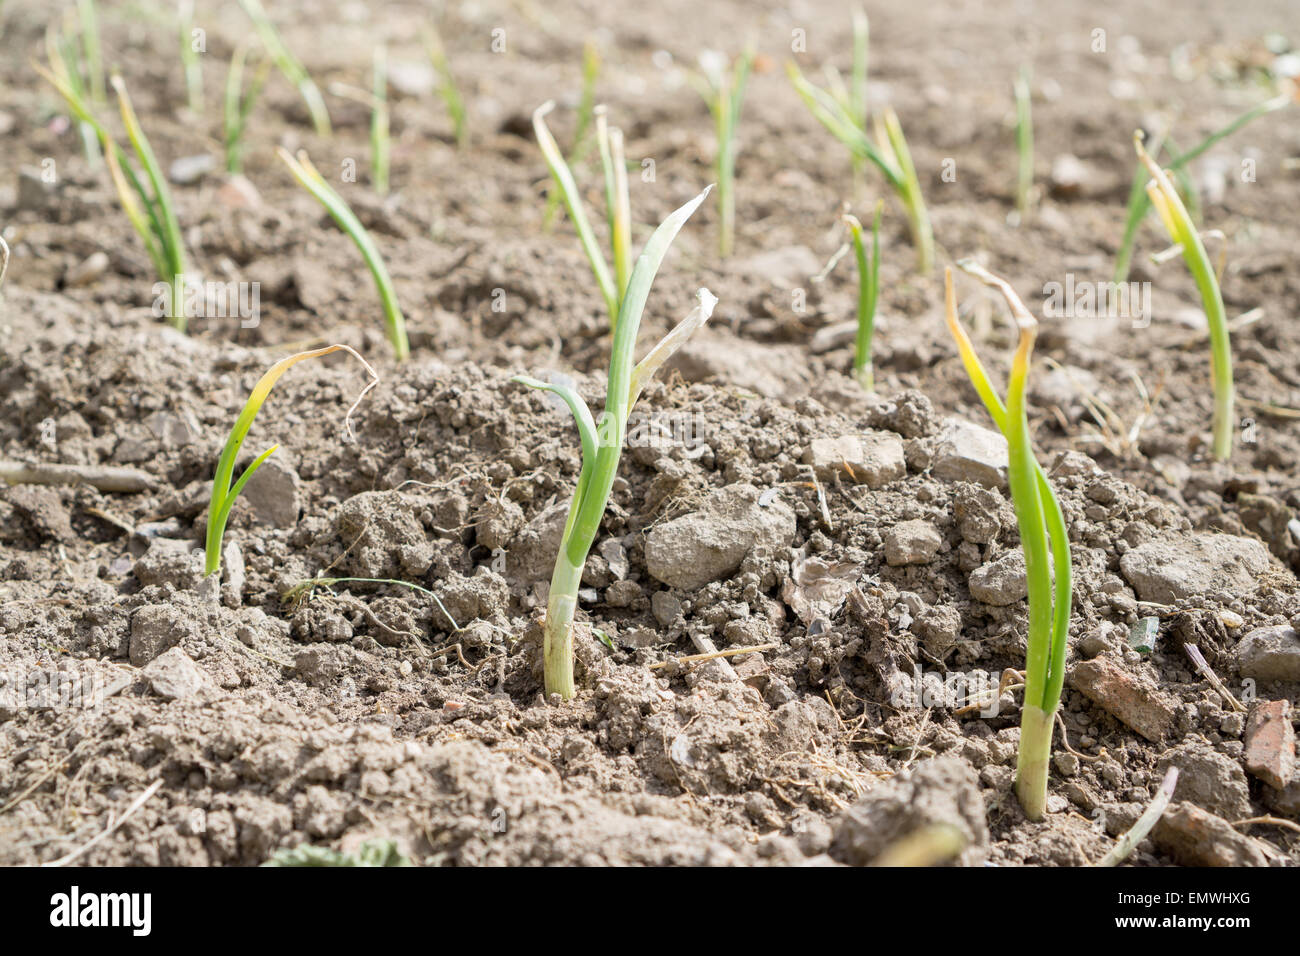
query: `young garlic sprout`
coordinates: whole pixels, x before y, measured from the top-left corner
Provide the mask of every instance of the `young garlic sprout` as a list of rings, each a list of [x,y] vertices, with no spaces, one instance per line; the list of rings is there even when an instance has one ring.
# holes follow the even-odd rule
[[[1018,156],[1018,177],[1016,195],[1016,211],[1022,222],[1030,206],[1033,183],[1033,134],[1031,100],[1030,70],[1028,66],[1022,66],[1014,84],[1017,117],[1016,128],[1016,137]]]
[[[105,84],[99,42],[97,14],[94,0],[79,0],[75,9],[64,10],[62,30],[53,20],[46,25],[45,46],[50,69],[56,72],[85,113],[96,113],[106,105]],[[99,132],[94,121],[81,115],[74,106],[73,113],[87,163],[93,167],[102,163]],[[48,79],[44,70],[37,64],[36,70]],[[72,101],[68,95],[63,95],[72,107]]]
[[[389,191],[390,145],[390,116],[387,98],[388,72],[386,49],[380,45],[375,48],[373,59],[372,86],[372,112],[370,136],[371,142],[371,164],[372,186],[378,195],[387,195]]]
[[[862,223],[853,216],[846,213],[843,218],[850,231],[859,279],[859,293],[857,311],[858,325],[855,344],[854,365],[854,374],[862,388],[868,391],[874,390],[874,371],[872,355],[875,316],[879,293],[879,268],[880,252],[879,233],[883,203],[878,201],[874,212],[871,237],[871,253],[869,263],[864,243]]]
[[[595,88],[600,63],[598,51],[593,41],[588,40],[584,45],[581,93],[576,112],[576,119],[571,151],[566,158],[568,168],[576,167],[585,157],[590,147],[590,133],[595,114]],[[543,220],[543,229],[549,232],[562,199],[562,193],[557,187],[547,190],[547,202]]]
[[[545,116],[554,109],[555,101],[548,101],[534,111],[533,126],[541,151],[576,232],[606,305],[612,331],[616,331],[624,298],[630,277],[628,266],[630,254],[630,205],[621,131],[608,127],[604,107],[599,106],[594,109],[605,183],[607,214],[614,264],[613,271],[604,257],[583,207],[580,192],[572,173],[545,121]]]
[[[143,244],[157,275],[170,286],[169,320],[180,332],[186,329],[186,256],[179,226],[166,179],[146,135],[141,127],[124,83],[119,76],[112,76],[111,84],[117,96],[122,120],[129,142],[149,184],[148,190],[132,166],[126,154],[95,115],[79,81],[74,78],[74,69],[60,51],[59,36],[51,30],[46,37],[49,62],[46,67],[35,64],[36,71],[52,85],[65,101],[76,120],[88,127],[99,137],[120,204]]]
[[[897,115],[888,106],[876,116],[873,123],[874,142],[843,100],[807,80],[793,62],[788,62],[786,74],[812,115],[856,157],[867,160],[878,168],[904,207],[917,251],[918,271],[926,275],[933,269],[934,255],[933,231],[921,191],[919,179]]]
[[[454,78],[441,36],[434,26],[427,25],[424,32],[424,41],[427,54],[438,78],[437,93],[442,100],[452,122],[455,142],[458,148],[464,148],[468,141],[467,115],[462,96]]]
[[[338,225],[355,243],[372,275],[381,301],[389,338],[397,359],[401,361],[409,357],[409,344],[403,314],[398,303],[389,273],[374,241],[343,198],[332,188],[311,162],[305,151],[299,151],[296,159],[280,146],[277,154],[302,186],[316,198]]]
[[[1206,316],[1210,338],[1212,383],[1214,400],[1212,452],[1217,460],[1226,461],[1232,452],[1234,425],[1234,388],[1230,336],[1221,290],[1211,261],[1192,219],[1167,173],[1151,158],[1142,145],[1141,131],[1134,135],[1135,150],[1151,178],[1146,187],[1148,198],[1155,207],[1171,241],[1179,248],[1197,286]]]
[[[709,319],[717,300],[705,288],[698,291],[698,306],[638,363],[633,364],[637,335],[646,300],[662,260],[680,229],[705,198],[711,186],[670,215],[649,238],[632,271],[614,334],[604,411],[598,423],[584,401],[572,387],[520,375],[514,381],[558,395],[570,410],[578,427],[582,448],[582,465],[575,493],[572,499],[552,577],[544,626],[545,691],[567,700],[575,695],[572,630],[583,568],[602,521],[620,461],[628,417],[646,383],[669,356]]]
[[[1029,602],[1024,698],[1016,778],[1016,794],[1029,820],[1041,820],[1045,814],[1048,771],[1054,720],[1062,692],[1072,597],[1072,569],[1068,532],[1057,498],[1032,449],[1026,410],[1026,395],[1029,370],[1038,324],[1008,283],[966,259],[958,267],[1001,292],[1019,329],[1019,339],[1008,379],[1005,405],[998,395],[959,320],[951,269],[945,269],[945,300],[947,323],[971,382],[990,415],[1008,442],[1008,479],[1025,559]]]
[[[748,77],[754,61],[754,51],[746,50],[730,66],[723,56],[715,51],[707,51],[700,56],[700,75],[688,73],[689,78],[706,103],[714,119],[716,144],[715,166],[720,214],[719,255],[723,258],[729,257],[733,251],[735,234],[735,194],[734,190],[735,150],[735,132],[739,123]]]
[[[1124,233],[1116,259],[1114,281],[1118,283],[1127,282],[1137,231],[1150,208],[1146,187],[1148,178],[1144,163],[1139,160],[1130,193]],[[1208,136],[1192,149],[1172,156],[1167,168],[1176,174],[1183,173],[1188,165],[1216,144],[1257,118],[1288,106],[1293,102],[1291,94],[1283,93],[1259,104]],[[1151,151],[1158,157],[1160,151],[1154,144]],[[1192,193],[1189,189],[1186,194],[1191,197]]]
[[[351,417],[363,398],[379,381],[373,368],[353,349],[345,345],[334,344],[323,348],[299,352],[279,360],[261,377],[252,390],[229,435],[215,470],[210,503],[205,545],[205,576],[211,576],[220,570],[223,537],[230,513],[235,501],[255,472],[277,449],[279,445],[273,445],[256,458],[235,481],[233,475],[240,448],[258,413],[278,379],[292,366],[307,359],[319,357],[341,350],[353,355],[364,366],[371,379],[345,415],[345,425],[348,435],[352,436]]]
[[[271,64],[269,58],[261,60],[246,93],[243,87],[243,74],[251,44],[246,41],[236,46],[231,58],[225,90],[223,116],[223,135],[226,171],[231,174],[242,174],[243,136],[247,126],[248,118],[269,75]]]
[[[238,0],[241,6],[252,22],[262,44],[280,72],[298,91],[305,104],[317,134],[326,137],[331,136],[332,128],[329,113],[320,91],[302,64],[290,51],[262,6],[260,0]]]
[[[187,105],[190,111],[197,116],[203,112],[203,78],[199,52],[195,47],[194,36],[194,0],[181,0],[178,7],[179,46],[187,93]]]

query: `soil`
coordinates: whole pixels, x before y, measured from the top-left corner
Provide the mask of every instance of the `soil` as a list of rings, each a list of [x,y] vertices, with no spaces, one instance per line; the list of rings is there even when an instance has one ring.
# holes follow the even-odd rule
[[[420,864],[865,864],[932,823],[961,831],[960,863],[1081,865],[1100,860],[1155,794],[1166,766],[1181,769],[1174,810],[1130,862],[1295,865],[1300,801],[1289,706],[1300,702],[1299,569],[1300,333],[1299,129],[1291,112],[1261,118],[1196,164],[1205,225],[1223,232],[1228,315],[1254,314],[1234,335],[1241,428],[1230,464],[1209,458],[1210,367],[1197,290],[1179,260],[1153,266],[1158,223],[1143,226],[1132,278],[1152,283],[1151,323],[1042,316],[1030,425],[1067,517],[1076,565],[1070,659],[1044,822],[1027,821],[1013,793],[1020,692],[1009,685],[984,712],[914,684],[1023,668],[1026,614],[1018,535],[997,447],[943,323],[941,275],[918,277],[902,210],[886,203],[874,395],[848,377],[857,283],[849,260],[812,282],[844,240],[836,218],[846,198],[864,219],[882,188],[870,172],[856,188],[846,155],[805,111],[782,74],[795,28],[806,31],[805,73],[849,63],[849,24],[842,4],[759,5],[713,0],[705,4],[480,3],[450,6],[441,26],[468,108],[471,140],[462,150],[433,91],[392,92],[392,194],[379,198],[366,186],[369,110],[330,95],[335,136],[315,137],[293,88],[274,76],[249,123],[246,172],[260,199],[241,203],[217,172],[172,189],[195,274],[260,284],[260,322],[196,317],[182,336],[151,315],[153,276],[103,168],[89,166],[53,92],[34,73],[49,7],[8,2],[0,13],[0,222],[13,253],[3,291],[0,458],[23,463],[129,467],[146,475],[139,491],[26,483],[0,489],[0,864],[33,864],[72,854],[117,822],[78,864],[252,865],[304,842],[346,850],[383,836]],[[900,114],[932,213],[942,263],[974,254],[1042,313],[1045,282],[1109,280],[1134,167],[1130,131],[1170,121],[1184,148],[1260,101],[1289,4],[1127,3],[871,6],[872,97]],[[736,255],[716,258],[717,207],[707,203],[682,232],[657,281],[643,321],[643,349],[684,315],[700,285],[721,299],[713,319],[640,399],[645,420],[690,432],[629,448],[583,582],[575,701],[546,701],[541,690],[539,617],[581,450],[570,419],[509,377],[563,371],[598,410],[610,341],[602,302],[568,222],[544,223],[546,173],[527,118],[544,98],[559,100],[553,126],[567,144],[587,36],[601,51],[600,99],[627,134],[629,160],[653,159],[654,181],[631,176],[636,239],[711,180],[711,118],[680,72],[712,37],[760,51],[738,134]],[[120,66],[161,163],[220,150],[219,94],[233,45],[249,32],[237,4],[204,4],[206,114],[188,114],[172,24],[130,5],[101,11],[105,59]],[[371,46],[383,39],[395,64],[421,64],[422,5],[321,2],[268,8],[317,82],[368,86]],[[233,509],[222,594],[204,594],[200,558],[213,465],[253,382],[290,349],[346,342],[374,363],[381,380],[343,427],[365,373],[344,353],[291,369],[260,413],[241,459],[281,446]],[[322,171],[356,163],[359,182],[339,184],[386,256],[411,330],[411,360],[392,361],[371,282],[356,251],[274,157],[275,145],[306,148]],[[1016,225],[1012,76],[1032,65],[1038,197]],[[1014,334],[999,302],[963,278],[958,291],[982,356],[1002,376]],[[1129,632],[1147,616],[1160,621],[1152,651],[1135,650]],[[301,584],[315,577],[401,579],[436,595],[392,583]],[[1271,755],[1251,735],[1269,714],[1282,743]],[[1199,646],[1231,702],[1193,664],[1185,645]],[[707,647],[750,654],[683,662]],[[596,168],[577,167],[597,210]]]

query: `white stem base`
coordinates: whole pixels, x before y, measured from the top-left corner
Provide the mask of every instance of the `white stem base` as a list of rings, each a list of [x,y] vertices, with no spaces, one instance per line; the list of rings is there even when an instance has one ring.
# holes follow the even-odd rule
[[[1027,704],[1022,709],[1021,732],[1017,764],[1016,793],[1026,815],[1031,821],[1040,821],[1045,817],[1047,792],[1048,768],[1053,732],[1054,716],[1033,705]]]

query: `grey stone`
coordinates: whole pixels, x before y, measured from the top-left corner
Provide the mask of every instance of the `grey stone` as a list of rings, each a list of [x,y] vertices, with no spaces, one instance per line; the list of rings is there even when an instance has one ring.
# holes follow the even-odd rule
[[[812,466],[819,476],[828,478],[835,473],[872,488],[879,488],[906,475],[906,465],[903,443],[897,436],[882,432],[869,432],[862,435],[847,435],[812,439],[803,460]]]
[[[225,542],[222,552],[222,569],[225,581],[220,590],[220,599],[227,607],[234,608],[241,606],[246,579],[246,567],[242,552],[237,542],[231,540]]]
[[[296,471],[285,462],[271,458],[264,462],[249,480],[242,492],[242,496],[259,522],[276,527],[292,527],[297,523],[300,511],[299,490],[300,479]]]
[[[173,647],[146,665],[141,673],[148,681],[152,691],[162,697],[173,700],[181,700],[197,696],[214,688],[214,684],[195,662],[179,647]]]
[[[177,645],[184,639],[197,633],[197,626],[191,615],[184,609],[171,605],[146,605],[136,610],[131,619],[131,631],[129,643],[129,659],[135,666],[143,666]]]
[[[569,507],[569,500],[557,502],[535,517],[516,534],[506,560],[507,573],[513,579],[525,582],[549,580],[563,535]]]
[[[964,864],[976,863],[989,842],[985,807],[975,772],[965,760],[953,757],[939,757],[921,762],[913,768],[878,785],[840,815],[833,825],[835,833],[830,852],[834,858],[853,865],[868,865],[898,839],[927,826],[945,824],[956,828],[966,838],[967,848],[959,859]]]
[[[803,245],[793,245],[760,252],[748,257],[732,260],[729,264],[729,270],[738,275],[757,276],[783,289],[804,286],[810,277],[820,272],[825,264],[811,249]]]
[[[957,487],[953,502],[954,515],[958,523],[958,529],[964,541],[983,546],[993,541],[1001,529],[1001,511],[1006,502],[997,491],[972,483],[965,483]]]
[[[1130,549],[1120,558],[1120,571],[1142,600],[1163,604],[1172,604],[1179,600],[1222,590],[1243,596],[1255,592],[1260,576],[1271,567],[1268,549],[1260,541],[1225,534],[1203,533],[1174,533],[1164,535]]]
[[[951,649],[961,640],[961,614],[951,605],[939,605],[923,609],[918,615],[914,625],[915,631],[920,638],[924,647],[933,657],[942,660]]]
[[[1239,673],[1242,677],[1265,681],[1278,680],[1296,682],[1300,681],[1300,636],[1293,627],[1284,624],[1255,629],[1246,634],[1233,649]]]
[[[439,584],[438,593],[443,605],[458,625],[462,627],[473,620],[491,618],[506,611],[509,605],[509,587],[504,578],[484,567],[479,567],[471,578],[454,572]],[[442,630],[451,626],[440,612],[435,618],[435,626]]]
[[[351,574],[364,577],[412,579],[427,571],[433,560],[435,552],[415,514],[420,502],[398,491],[372,491],[354,495],[341,504],[336,521],[337,530],[349,549],[346,566]]]
[[[145,418],[145,423],[165,447],[181,447],[193,441],[200,433],[200,428],[192,413],[186,410],[177,413],[158,411]]]
[[[431,64],[421,61],[403,61],[395,60],[388,64],[388,81],[394,90],[405,96],[418,98],[432,94],[437,84],[437,76]]]
[[[216,168],[216,159],[210,154],[199,154],[194,156],[179,157],[171,163],[168,169],[168,179],[178,185],[190,185],[197,182]]]
[[[1082,400],[1086,397],[1100,397],[1103,401],[1107,399],[1097,375],[1085,369],[1071,366],[1057,366],[1036,374],[1032,388],[1032,398],[1035,404],[1042,407],[1057,407],[1068,415],[1083,411]]]
[[[651,598],[651,608],[656,620],[661,625],[666,627],[672,624],[682,612],[682,603],[668,591],[656,591]]]
[[[1008,606],[1027,597],[1027,573],[1023,554],[1019,549],[1005,552],[995,560],[985,564],[971,572],[968,578],[968,586],[971,596],[984,603],[995,606]]]
[[[64,275],[64,286],[70,288],[77,288],[91,284],[103,275],[109,266],[109,258],[103,251],[97,250],[85,259],[68,269]]]
[[[1050,173],[1051,195],[1060,198],[1073,198],[1081,194],[1093,178],[1088,166],[1072,153],[1062,153],[1053,158]]]
[[[917,519],[903,522],[894,526],[885,534],[883,543],[886,560],[889,566],[897,566],[917,564],[928,564],[934,557],[943,543],[943,539],[939,532],[929,522],[922,519]]]
[[[802,364],[790,362],[788,349],[784,345],[762,343],[739,338],[730,332],[706,326],[699,330],[674,354],[667,360],[659,377],[666,380],[675,370],[687,383],[710,382],[725,383],[728,387],[747,390],[768,398],[806,393],[812,376]]]
[[[990,488],[1003,488],[1007,485],[1008,451],[1005,439],[1001,434],[959,418],[951,417],[945,419],[934,441],[932,451],[932,474],[944,480],[974,482]]]
[[[521,506],[508,498],[504,498],[493,504],[488,514],[476,524],[476,536],[479,544],[492,550],[510,548],[515,536],[525,524],[525,517]]]
[[[57,181],[47,182],[41,169],[23,165],[19,170],[16,197],[16,208],[20,211],[46,212],[58,201],[59,185]]]
[[[1157,776],[1162,776],[1171,765],[1180,770],[1173,798],[1188,801],[1231,822],[1251,816],[1248,785],[1246,775],[1237,761],[1213,750],[1199,741],[1189,740],[1165,752],[1156,764]]]
[[[713,492],[698,511],[656,526],[647,536],[645,546],[646,566],[652,576],[670,586],[691,590],[718,579],[735,570],[752,550],[759,547],[775,552],[790,545],[797,529],[794,511],[778,498],[763,506],[759,506],[760,490],[748,484],[734,484]]]
[[[179,590],[193,590],[203,577],[204,565],[204,551],[188,541],[159,537],[151,539],[148,550],[134,563],[133,572],[143,586],[170,584]]]

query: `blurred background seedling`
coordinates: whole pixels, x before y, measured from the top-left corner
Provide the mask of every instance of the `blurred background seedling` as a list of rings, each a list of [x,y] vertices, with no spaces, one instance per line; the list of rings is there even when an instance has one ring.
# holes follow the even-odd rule
[[[259,0],[238,0],[241,6],[252,22],[262,44],[279,71],[298,91],[309,113],[314,129],[318,135],[328,137],[333,133],[328,109],[318,87],[302,64],[287,47]]]
[[[442,100],[452,123],[454,139],[458,148],[464,148],[468,142],[468,121],[464,101],[454,75],[440,34],[436,27],[430,24],[425,27],[424,38],[424,45],[437,79],[437,93]]]
[[[576,117],[570,150],[566,157],[566,164],[571,170],[583,163],[591,148],[595,105],[596,85],[600,64],[599,55],[593,41],[589,40],[584,44],[581,89],[576,110]],[[547,190],[547,201],[543,219],[543,229],[548,232],[552,227],[562,199],[562,191],[553,183]]]
[[[372,238],[346,202],[328,183],[311,162],[305,151],[299,151],[296,159],[280,146],[277,154],[300,184],[316,198],[343,231],[353,240],[373,277],[383,310],[388,336],[398,362],[409,357],[409,345],[404,316],[399,306],[389,273],[382,257]]]
[[[203,78],[200,53],[196,46],[193,0],[178,0],[178,19],[180,52],[187,94],[187,104],[190,111],[197,117],[204,112],[203,93]]]
[[[253,45],[247,40],[237,45],[232,53],[225,90],[223,116],[223,134],[226,171],[231,174],[241,174],[243,170],[243,139],[249,118],[268,76],[272,65],[270,60],[264,56],[260,57],[247,90],[244,89],[244,73],[248,55]]]
[[[917,268],[923,274],[930,274],[934,263],[934,239],[928,211],[924,203],[919,180],[899,119],[891,107],[885,107],[870,117],[872,136],[867,133],[868,118],[860,109],[857,100],[839,81],[833,80],[829,89],[823,89],[805,78],[797,65],[791,61],[785,66],[790,82],[812,115],[859,160],[867,161],[876,166],[905,209],[917,254]],[[865,54],[860,57],[865,91]],[[865,109],[865,92],[861,109]]]
[[[688,77],[708,106],[714,120],[715,134],[715,173],[720,221],[718,239],[719,256],[724,259],[732,255],[735,239],[735,192],[736,130],[739,124],[747,83],[755,58],[752,50],[747,50],[729,63],[724,55],[716,51],[706,51],[699,56],[699,73],[688,72]]]

